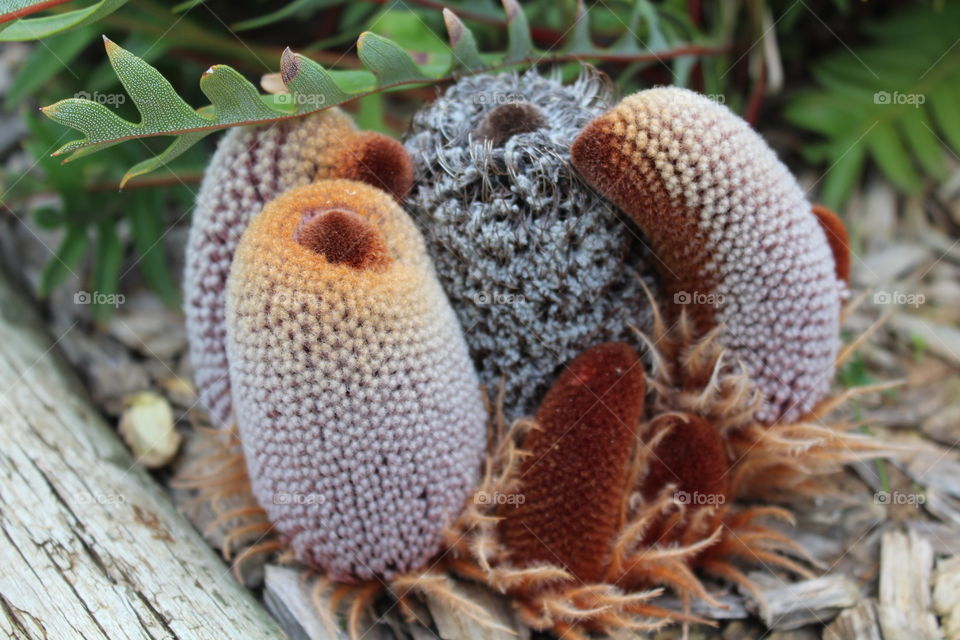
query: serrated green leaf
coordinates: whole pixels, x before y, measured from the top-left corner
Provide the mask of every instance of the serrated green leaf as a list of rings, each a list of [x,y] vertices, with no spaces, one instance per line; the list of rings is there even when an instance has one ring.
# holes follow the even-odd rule
[[[85,137],[64,144],[54,154],[67,156],[68,161],[91,154],[130,139],[163,136],[174,138],[162,153],[131,167],[122,182],[146,173],[174,159],[210,132],[233,126],[272,122],[310,114],[376,93],[452,79],[457,71],[474,72],[491,68],[506,68],[528,63],[534,51],[527,19],[516,0],[502,0],[507,16],[508,48],[506,55],[479,53],[473,34],[450,12],[444,13],[451,39],[449,51],[410,54],[398,43],[367,31],[358,41],[358,57],[366,69],[326,69],[305,56],[286,51],[281,61],[281,75],[288,92],[275,95],[260,95],[254,85],[228,66],[214,65],[201,81],[201,87],[211,100],[211,105],[194,108],[178,95],[160,73],[147,62],[115,44],[107,42],[111,65],[140,113],[140,122],[127,121],[99,101],[73,98],[62,100],[41,110],[54,121],[80,131]],[[421,38],[422,24],[389,9],[382,17],[400,38]],[[567,63],[616,52],[592,48],[578,53],[556,52],[546,54],[537,61]],[[369,7],[350,4],[345,9],[343,24],[369,16]],[[647,17],[654,40],[660,39],[655,12]],[[679,60],[677,68],[681,74],[690,61]],[[653,8],[646,5],[636,15],[643,16]],[[648,60],[652,52],[644,51],[637,57]],[[471,6],[471,12],[482,14],[486,11]],[[438,48],[447,48],[435,38]]]
[[[86,253],[87,249],[87,238],[85,226],[80,225],[69,226],[55,253],[54,258],[47,263],[41,275],[39,285],[39,294],[44,297],[68,278],[78,266]]]
[[[566,44],[565,51],[573,53],[588,53],[594,51],[594,47],[591,40],[588,15],[583,0],[577,0],[574,25],[570,33]]]
[[[407,52],[402,49],[398,44],[368,31],[361,34],[358,40],[357,46],[358,56],[363,64],[378,78],[378,86],[387,86],[400,83],[405,83],[428,80]]]
[[[290,93],[291,98],[298,113],[309,110],[312,105],[335,104],[345,101],[348,96],[337,84],[330,73],[320,65],[307,57],[294,53],[287,47],[281,56],[281,78]]]
[[[534,50],[527,19],[519,3],[515,0],[502,0],[502,4],[506,13],[508,45],[506,54],[503,61],[507,63],[523,60],[532,54]]]
[[[141,121],[139,126],[147,130],[160,130],[164,127],[174,126],[184,129],[189,129],[206,126],[209,122],[197,115],[194,109],[181,98],[162,74],[155,68],[130,52],[120,47],[104,36],[105,48],[111,63],[119,79],[140,113]]]
[[[44,17],[26,18],[19,19],[0,31],[0,42],[25,41],[40,39],[92,23],[115,11],[125,4],[128,0],[103,0],[85,8]]]
[[[151,172],[167,164],[185,152],[202,139],[210,134],[213,130],[203,130],[191,132],[175,137],[174,141],[160,154],[136,164],[127,171],[122,178],[120,184],[121,189],[131,180],[137,177]]]
[[[482,68],[484,64],[477,46],[474,34],[450,9],[444,8],[443,16],[453,56],[456,62],[455,67],[469,71]]]
[[[222,123],[233,123],[253,120],[266,120],[276,116],[278,112],[265,104],[255,86],[235,70],[225,65],[214,65],[203,74],[200,81],[200,89],[211,101],[215,109],[218,121]]]

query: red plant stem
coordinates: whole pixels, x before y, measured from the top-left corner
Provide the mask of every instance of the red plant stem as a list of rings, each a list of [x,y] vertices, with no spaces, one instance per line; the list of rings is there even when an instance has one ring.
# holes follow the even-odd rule
[[[701,24],[702,19],[701,4],[700,0],[688,0],[688,13],[693,24],[699,27]]]
[[[0,23],[6,22],[26,16],[60,4],[63,4],[71,0],[45,0],[45,1],[26,7],[6,13],[0,15]]]

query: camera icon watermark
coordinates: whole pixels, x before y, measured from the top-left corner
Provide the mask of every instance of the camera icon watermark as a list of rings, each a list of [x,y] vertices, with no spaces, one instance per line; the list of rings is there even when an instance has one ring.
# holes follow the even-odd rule
[[[277,492],[272,495],[272,501],[274,505],[318,505],[325,504],[326,498],[325,494],[313,493],[285,492]]]
[[[690,506],[717,506],[725,504],[726,498],[725,494],[705,493],[697,491],[690,492],[677,490],[674,494],[673,498],[675,503]]]
[[[876,291],[873,295],[873,303],[876,305],[895,305],[900,306],[907,305],[917,308],[925,303],[925,295],[921,293],[910,293],[894,290],[896,291]]]
[[[287,105],[294,104],[298,106],[321,107],[326,103],[326,95],[315,93],[302,94],[280,93],[275,95],[275,103],[282,105]]]
[[[898,91],[891,92],[885,91],[879,91],[874,93],[873,100],[876,105],[909,105],[917,108],[926,102],[926,98],[925,94],[915,93],[902,93]]]
[[[495,305],[510,305],[521,304],[525,301],[525,297],[521,294],[482,291],[474,294],[474,303],[480,306]]]
[[[118,506],[126,503],[126,499],[124,495],[116,493],[79,493],[77,496],[77,503],[85,505],[90,505],[95,504],[103,506]]]
[[[108,93],[79,91],[72,96],[75,98],[89,100],[98,104],[116,107],[125,103],[127,98],[126,94],[120,93]]]
[[[124,294],[114,293],[109,294],[96,291],[91,292],[83,291],[78,291],[74,293],[73,300],[75,305],[88,305],[93,304],[97,305],[118,307],[125,303],[125,298]]]
[[[905,505],[918,507],[924,505],[926,501],[926,496],[921,493],[908,493],[897,491],[879,491],[874,494],[874,504],[886,506]]]
[[[474,103],[480,105],[488,105],[497,106],[507,104],[512,104],[525,102],[526,100],[522,94],[505,92],[481,92],[474,93],[472,98]]]
[[[679,305],[689,305],[693,304],[698,305],[718,306],[723,304],[724,298],[723,294],[710,292],[690,291],[679,291],[674,294],[674,304]]]
[[[491,506],[498,506],[503,505],[518,506],[525,503],[525,495],[516,493],[507,493],[478,491],[474,496],[474,501],[476,505]]]

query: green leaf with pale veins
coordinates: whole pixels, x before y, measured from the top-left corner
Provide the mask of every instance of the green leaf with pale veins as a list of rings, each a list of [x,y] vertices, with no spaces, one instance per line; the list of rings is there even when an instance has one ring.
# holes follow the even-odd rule
[[[196,108],[186,102],[151,64],[105,38],[105,44],[112,67],[139,113],[139,122],[128,121],[99,101],[71,97],[41,109],[53,121],[81,132],[84,137],[66,143],[53,154],[66,156],[65,162],[84,157],[127,140],[161,136],[174,138],[162,152],[131,167],[120,183],[150,172],[173,160],[211,132],[235,126],[261,124],[307,115],[384,91],[450,80],[456,75],[529,64],[536,54],[527,18],[516,0],[502,0],[506,16],[508,43],[506,53],[480,53],[473,33],[449,9],[443,12],[449,39],[449,47],[436,37],[428,42],[419,25],[399,15],[387,13],[389,31],[409,46],[422,41],[430,49],[412,54],[395,41],[370,32],[361,33],[356,50],[363,69],[327,69],[305,56],[286,50],[281,57],[280,76],[287,92],[264,95],[236,70],[224,65],[213,65],[202,77],[199,85],[212,104]],[[545,53],[537,62],[569,62],[617,52],[615,48],[599,49],[592,44],[586,13],[582,1],[578,6],[578,21],[571,43],[573,50]],[[636,15],[647,18],[654,41],[661,42],[653,8],[646,4]],[[335,0],[316,0],[324,5]],[[641,51],[647,57],[652,51]]]
[[[28,18],[20,18],[6,26],[0,31],[0,42],[25,41],[34,40],[57,34],[75,28],[92,23],[115,11],[125,4],[128,0],[101,0],[101,1],[82,9],[47,16]],[[14,5],[42,5],[48,3],[42,2],[15,2]],[[5,14],[0,14],[1,21]]]
[[[407,83],[430,80],[420,69],[407,52],[394,42],[370,32],[365,32],[360,35],[357,45],[358,56],[363,64],[378,78],[378,86],[388,86],[401,83]]]
[[[527,58],[534,50],[528,22],[524,13],[517,0],[501,0],[506,13],[507,25],[508,47],[504,61],[508,63],[521,60]]]
[[[454,67],[470,71],[484,67],[474,35],[452,11],[446,8],[442,11],[451,50],[455,61]]]

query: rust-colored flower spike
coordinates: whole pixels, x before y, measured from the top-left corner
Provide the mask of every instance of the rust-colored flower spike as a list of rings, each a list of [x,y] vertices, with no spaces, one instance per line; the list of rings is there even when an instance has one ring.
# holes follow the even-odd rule
[[[225,350],[224,289],[236,245],[252,217],[260,211],[264,204],[286,190],[326,178],[353,178],[380,187],[402,200],[412,184],[412,162],[401,144],[381,134],[356,130],[350,118],[339,109],[333,108],[315,115],[267,126],[234,128],[223,137],[206,171],[194,211],[188,244],[184,282],[186,322],[191,357],[200,400],[210,412],[214,423],[223,426],[229,424],[231,417],[230,385]]]
[[[851,256],[848,233],[844,224],[836,213],[822,205],[814,204],[812,210],[823,228],[834,256],[837,279],[849,284],[851,272]]]
[[[271,201],[249,225],[238,246],[227,285],[227,352],[236,418],[253,491],[271,523],[298,560],[339,581],[386,579],[420,568],[439,550],[442,527],[456,517],[475,483],[485,449],[487,416],[477,378],[458,322],[436,278],[423,241],[411,219],[387,193],[353,180],[325,180],[289,191]]]
[[[645,436],[644,441],[658,443],[650,457],[648,469],[640,484],[643,496],[648,500],[653,500],[662,489],[668,485],[674,484],[682,502],[689,497],[691,505],[723,504],[728,498],[728,470],[727,457],[722,437],[716,428],[703,418],[690,414],[666,414],[663,418],[652,423],[650,433]]]
[[[809,411],[828,390],[838,349],[840,305],[846,289],[837,276],[839,269],[827,238],[797,182],[760,136],[728,108],[692,91],[679,88],[657,88],[636,93],[590,123],[572,145],[572,161],[588,181],[633,218],[652,243],[667,296],[676,313],[683,307],[701,334],[720,325],[723,345],[744,364],[764,400],[756,416],[761,422],[792,421]]]
[[[513,563],[518,566],[549,564],[562,566],[582,582],[597,582],[602,579],[608,563],[612,544],[623,518],[623,501],[630,479],[629,471],[636,434],[644,407],[645,380],[642,365],[636,352],[626,343],[605,343],[587,350],[572,361],[550,388],[536,414],[537,427],[526,436],[522,446],[529,456],[520,468],[517,505],[504,508],[500,531],[502,542],[510,550]]]

